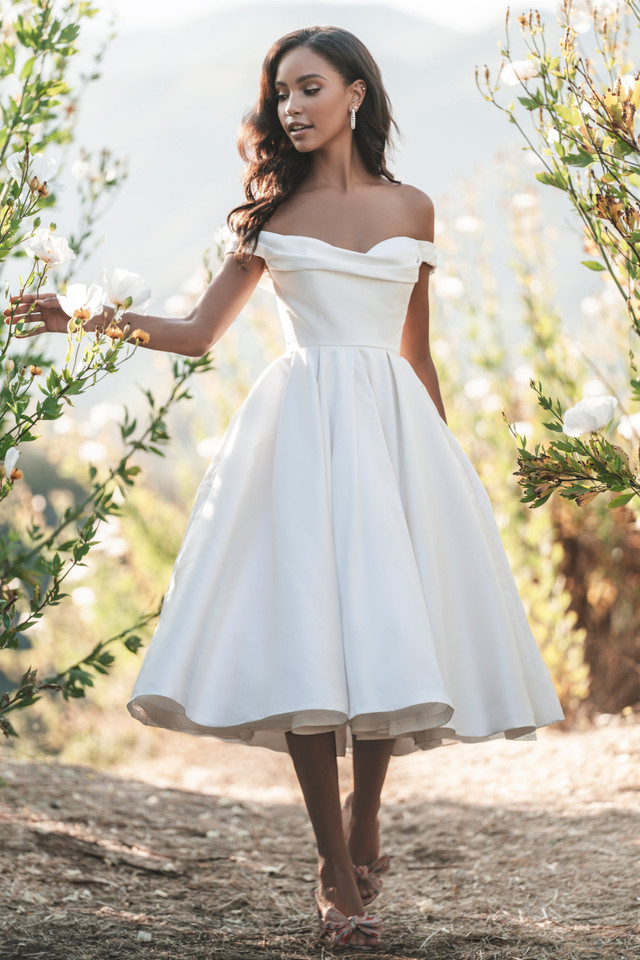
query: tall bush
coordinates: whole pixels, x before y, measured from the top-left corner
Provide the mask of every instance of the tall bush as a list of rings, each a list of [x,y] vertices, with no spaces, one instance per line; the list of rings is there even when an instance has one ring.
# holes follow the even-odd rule
[[[132,306],[146,307],[151,293],[139,276],[120,269],[103,270],[101,284],[70,283],[73,261],[85,255],[91,240],[99,197],[118,185],[117,168],[104,150],[96,167],[85,152],[80,160],[80,178],[90,171],[91,188],[82,195],[81,230],[73,244],[55,234],[55,221],[42,228],[42,212],[49,218],[59,203],[54,189],[58,166],[51,147],[71,144],[78,100],[66,78],[84,18],[95,16],[99,9],[88,2],[36,0],[31,3],[15,2],[3,12],[0,33],[0,104],[3,120],[0,141],[0,265],[29,256],[32,261],[28,275],[8,302],[0,336],[0,605],[0,650],[16,650],[47,610],[64,600],[63,582],[91,551],[99,523],[118,513],[141,468],[132,461],[140,451],[161,455],[169,439],[165,420],[172,406],[189,397],[188,382],[194,373],[212,369],[211,356],[175,359],[172,365],[172,379],[162,403],[148,390],[144,390],[148,407],[145,423],[126,412],[119,429],[123,448],[116,463],[101,470],[90,464],[83,495],[50,523],[35,522],[12,504],[17,485],[29,484],[30,477],[17,464],[26,445],[37,443],[42,423],[63,418],[66,406],[105,377],[115,373],[151,335],[142,326],[132,331],[121,319]],[[8,715],[37,701],[43,690],[60,691],[65,699],[82,697],[96,674],[106,674],[115,659],[109,648],[120,642],[134,652],[141,646],[140,630],[158,614],[158,606],[55,673],[38,680],[37,670],[29,667],[13,687],[0,695],[0,728],[6,738],[18,735]],[[57,369],[27,316],[16,314],[24,294],[39,293],[51,274],[60,302],[69,317],[64,363]],[[85,321],[102,314],[105,322],[93,336],[84,331]],[[61,264],[71,265],[64,282],[56,275]],[[112,304],[111,316],[103,309]]]
[[[537,508],[555,492],[583,506],[609,490],[614,493],[606,508],[629,504],[637,509],[640,475],[637,444],[640,438],[638,414],[631,414],[629,405],[640,400],[640,381],[634,349],[640,330],[639,300],[640,180],[636,111],[640,102],[640,74],[630,64],[626,53],[630,27],[640,25],[638,5],[630,0],[563,0],[560,24],[564,32],[557,52],[547,48],[544,24],[537,10],[517,18],[527,49],[526,59],[512,59],[509,38],[509,8],[505,20],[507,41],[499,50],[503,58],[494,82],[486,64],[483,84],[475,73],[482,96],[503,111],[541,161],[544,169],[534,174],[539,182],[562,192],[581,223],[587,257],[582,263],[586,269],[609,275],[624,304],[630,324],[627,395],[586,396],[567,409],[567,395],[560,399],[551,395],[540,380],[529,383],[548,419],[543,423],[552,439],[530,451],[524,438],[517,436],[520,485],[524,491],[523,501]],[[605,427],[621,412],[628,428],[629,442],[615,444],[605,434]],[[500,105],[495,95],[502,85],[521,87],[523,93],[507,106]],[[595,44],[594,56],[589,58],[581,48],[579,36],[592,30]],[[530,118],[533,133],[526,131],[521,121],[522,112]]]

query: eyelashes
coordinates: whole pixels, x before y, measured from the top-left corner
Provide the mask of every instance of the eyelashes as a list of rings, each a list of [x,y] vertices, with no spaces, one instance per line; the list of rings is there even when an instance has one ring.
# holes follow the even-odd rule
[[[321,88],[308,88],[303,92],[308,95],[313,95],[317,93]],[[288,95],[282,93],[276,95],[277,101],[280,101]]]

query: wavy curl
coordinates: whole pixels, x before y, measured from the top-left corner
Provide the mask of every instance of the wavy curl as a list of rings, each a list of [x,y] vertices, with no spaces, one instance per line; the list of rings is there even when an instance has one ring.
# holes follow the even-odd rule
[[[352,32],[333,26],[313,26],[288,33],[274,42],[263,61],[257,103],[243,117],[237,140],[238,151],[246,164],[241,179],[247,201],[233,208],[227,216],[227,225],[240,239],[233,257],[241,263],[247,261],[253,253],[259,232],[277,208],[305,179],[311,169],[311,153],[298,153],[279,120],[275,77],[280,60],[285,53],[298,46],[307,46],[330,63],[343,79],[346,86],[360,78],[366,83],[366,94],[358,111],[358,123],[353,135],[362,160],[367,170],[394,183],[399,183],[388,170],[386,156],[391,140],[391,126],[399,135],[399,128],[392,114],[391,104],[383,83],[379,68],[365,45]]]

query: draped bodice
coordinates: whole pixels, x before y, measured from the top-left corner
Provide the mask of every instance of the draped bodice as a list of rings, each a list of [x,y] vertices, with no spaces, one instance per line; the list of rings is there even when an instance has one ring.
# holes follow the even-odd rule
[[[434,242],[403,236],[393,236],[378,243],[365,252],[338,247],[317,238],[295,235],[285,235],[261,230],[254,253],[265,260],[268,277],[261,278],[260,285],[274,292],[287,350],[326,345],[352,345],[376,347],[399,352],[402,329],[412,289],[418,279],[420,266],[423,261],[429,265],[431,274],[436,267],[437,253]],[[238,244],[237,237],[232,237],[224,252],[232,252]]]

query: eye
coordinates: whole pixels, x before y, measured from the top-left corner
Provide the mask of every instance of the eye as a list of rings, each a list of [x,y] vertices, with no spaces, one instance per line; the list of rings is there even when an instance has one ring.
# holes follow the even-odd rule
[[[318,87],[314,88],[306,88],[303,93],[312,95],[318,92],[321,88]],[[277,102],[288,96],[289,94],[281,93],[276,95]]]

